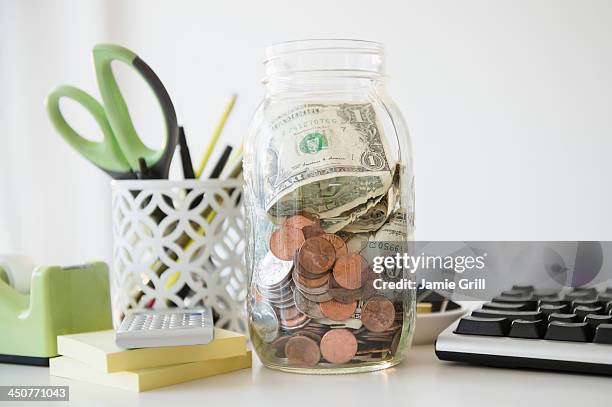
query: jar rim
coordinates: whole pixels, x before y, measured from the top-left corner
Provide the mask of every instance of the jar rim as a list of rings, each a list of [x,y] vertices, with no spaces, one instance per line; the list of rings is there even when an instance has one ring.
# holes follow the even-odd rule
[[[384,46],[380,43],[365,40],[345,39],[304,39],[277,43],[266,48],[264,64],[266,75],[263,82],[268,83],[271,78],[282,79],[295,79],[297,75],[301,75],[303,80],[314,75],[319,78],[347,77],[364,78],[377,78],[385,76],[385,59]]]
[[[287,41],[276,43],[265,48],[265,54],[264,65],[272,60],[289,54],[301,52],[313,52],[330,51],[328,52],[339,51],[349,53],[374,54],[383,55],[385,51],[383,44],[374,41],[355,39],[327,38],[329,39],[307,39]]]

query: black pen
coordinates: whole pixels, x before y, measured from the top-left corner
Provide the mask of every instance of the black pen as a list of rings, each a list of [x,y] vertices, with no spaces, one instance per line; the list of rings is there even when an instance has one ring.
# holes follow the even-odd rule
[[[228,161],[233,148],[231,145],[227,145],[224,150],[219,159],[215,165],[209,177],[211,179],[216,179],[220,176]]]
[[[186,139],[184,129],[181,125],[179,128],[179,143],[180,151],[183,173],[185,179],[195,179],[195,175],[188,145]]]

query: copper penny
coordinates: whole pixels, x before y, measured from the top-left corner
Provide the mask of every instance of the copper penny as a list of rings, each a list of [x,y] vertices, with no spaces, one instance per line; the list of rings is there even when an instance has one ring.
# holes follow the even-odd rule
[[[318,278],[322,275],[320,274],[316,274],[310,273],[303,268],[299,262],[299,250],[295,255],[293,260],[294,270],[302,276],[306,278],[312,278],[310,279]]]
[[[272,233],[269,244],[271,252],[279,259],[287,261],[292,260],[295,253],[305,241],[303,232],[297,228],[287,226],[283,226]]]
[[[290,336],[281,336],[271,343],[271,347],[274,352],[275,352],[275,356],[279,358],[286,358],[285,349],[286,344],[290,338]]]
[[[319,236],[306,239],[299,249],[298,256],[298,260],[301,267],[307,272],[313,274],[322,274],[328,271],[334,263],[335,259],[335,250],[332,244],[325,239]]]
[[[299,262],[299,250],[294,257],[293,266],[294,271],[301,277],[312,280],[321,278],[322,277],[331,275],[331,270],[329,270],[324,273],[315,274],[307,271]],[[324,277],[327,278],[329,277]]]
[[[299,214],[309,219],[318,224],[319,222],[320,224],[320,217],[319,215],[315,213],[306,212],[302,212]]]
[[[314,225],[309,225],[304,227],[303,230],[304,235],[306,239],[313,237],[325,235],[325,231],[323,230],[319,224],[312,224]]]
[[[293,319],[283,320],[280,321],[282,327],[286,329],[296,329],[302,327],[310,321],[310,317],[309,319],[306,315],[300,313],[300,315]]]
[[[310,219],[305,216],[301,215],[296,215],[289,217],[284,223],[285,228],[286,227],[293,227],[299,229],[304,229],[304,227],[314,225],[316,224],[316,221]]]
[[[366,260],[360,255],[356,253],[352,253],[339,257],[336,261],[333,270],[333,275],[336,282],[342,287],[346,289],[352,290],[361,288],[363,284],[362,276],[367,277],[368,264]]]
[[[301,284],[299,280],[299,278],[300,278],[298,274],[294,272],[293,275],[294,275],[293,280],[294,283],[296,288],[301,291],[307,293],[315,295],[323,294],[328,292],[328,285],[326,284],[321,285],[323,286],[317,287],[307,287]]]
[[[356,301],[346,304],[332,299],[332,300],[320,303],[321,312],[328,318],[335,321],[343,321],[350,318],[354,313],[356,309],[357,303]]]
[[[366,302],[362,309],[361,320],[368,331],[373,332],[382,332],[388,329],[393,325],[395,318],[395,309],[393,304],[389,299],[382,297],[375,297]]]
[[[319,277],[315,278],[307,278],[297,272],[294,276],[298,281],[298,283],[306,287],[311,288],[317,288],[322,286],[326,284],[330,277],[330,273],[323,274]]]
[[[348,254],[348,249],[346,245],[346,244],[342,238],[334,234],[329,234],[325,233],[327,234],[322,235],[322,237],[330,242],[334,246],[336,254],[336,257],[344,256],[344,255]]]
[[[285,353],[288,359],[288,362],[293,365],[315,366],[319,363],[321,355],[318,344],[312,339],[305,336],[296,335],[289,339],[285,346]]]
[[[351,290],[343,288],[336,282],[332,274],[328,282],[328,291],[331,296],[336,300],[343,303],[351,303],[360,299],[362,299],[363,293],[363,289],[359,289]]]
[[[328,272],[317,274],[310,273],[305,270],[298,262],[295,262],[295,269],[296,273],[303,277],[307,279],[317,279],[325,275],[327,275],[332,274]]]
[[[297,336],[304,336],[309,338],[315,341],[316,343],[320,343],[321,339],[321,336],[313,332],[310,332],[306,330],[302,329],[295,334]]]
[[[332,329],[325,334],[321,340],[320,345],[321,355],[329,362],[335,364],[343,364],[349,362],[356,354],[358,346],[355,336],[347,329],[341,328],[343,329]]]

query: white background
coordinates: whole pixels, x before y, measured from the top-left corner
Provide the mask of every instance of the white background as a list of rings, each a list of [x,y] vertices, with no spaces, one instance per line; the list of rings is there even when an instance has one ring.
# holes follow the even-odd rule
[[[55,86],[67,82],[98,95],[88,55],[96,42],[117,42],[134,50],[157,72],[169,91],[197,162],[231,91],[240,94],[237,106],[221,141],[238,145],[263,94],[261,63],[266,45],[285,40],[334,37],[368,39],[384,43],[388,49],[389,90],[405,115],[412,134],[417,182],[417,239],[534,239],[551,240],[612,239],[612,194],[611,189],[612,153],[612,1],[357,1],[310,0],[306,1],[67,1],[0,0],[0,252],[19,252],[31,255],[38,263],[75,263],[83,260],[110,259],[111,243],[109,178],[74,152],[53,130],[44,111],[43,98]],[[138,131],[153,145],[162,135],[162,123],[155,104],[135,75],[121,75]],[[100,134],[86,112],[67,105],[66,110],[76,128],[96,138]]]

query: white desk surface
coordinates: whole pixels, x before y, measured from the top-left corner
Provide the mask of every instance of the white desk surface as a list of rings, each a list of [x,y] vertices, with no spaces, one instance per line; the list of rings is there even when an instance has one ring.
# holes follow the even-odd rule
[[[527,407],[539,405],[582,407],[610,405],[612,398],[612,378],[601,376],[477,367],[438,361],[430,344],[411,348],[404,362],[393,368],[381,372],[335,376],[298,375],[273,371],[263,367],[255,355],[252,369],[194,381],[138,394],[113,388],[49,376],[47,368],[0,364],[0,385],[70,385],[70,403],[52,402],[12,403],[17,406],[33,405],[40,407],[44,405],[97,406],[121,407],[125,406],[202,407],[261,406],[308,407],[345,406],[420,406],[455,407],[498,406]],[[0,406],[9,404],[0,402]]]

